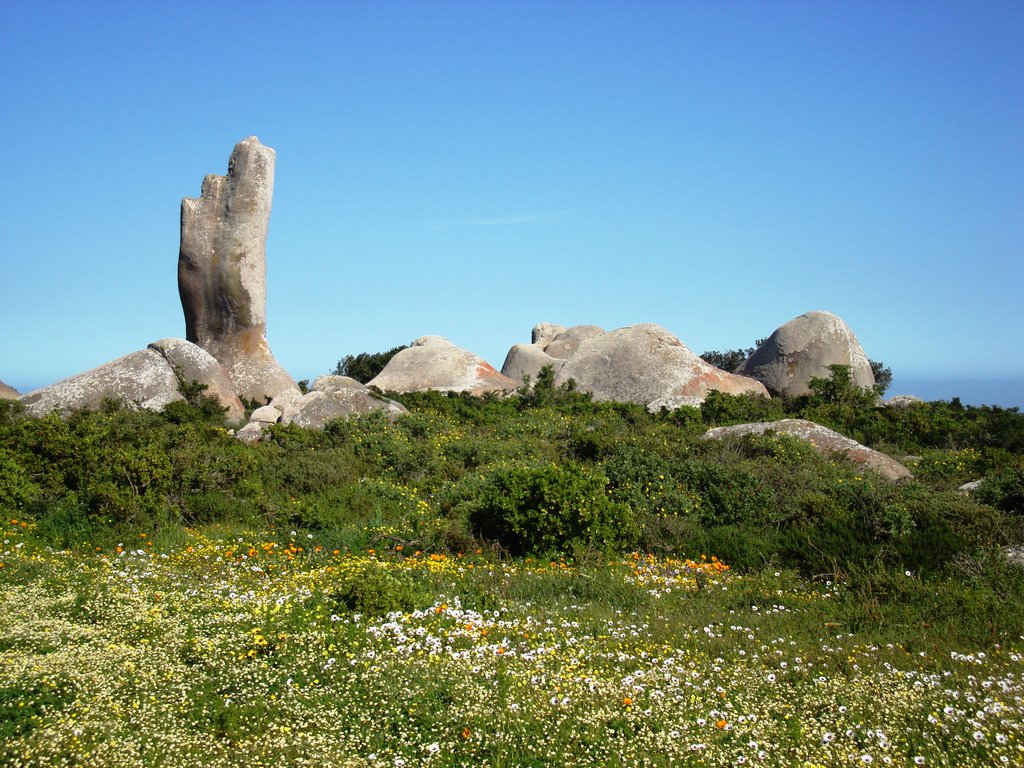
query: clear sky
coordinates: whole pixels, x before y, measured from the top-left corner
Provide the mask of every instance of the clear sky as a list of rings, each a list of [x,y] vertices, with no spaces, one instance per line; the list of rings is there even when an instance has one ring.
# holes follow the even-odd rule
[[[224,172],[234,143],[252,134],[277,151],[277,173],[268,247],[268,337],[275,354],[297,379],[327,373],[344,354],[380,350],[429,334],[442,334],[500,367],[511,344],[528,341],[535,323],[594,324],[610,329],[640,322],[661,323],[695,351],[744,347],[806,310],[827,309],[847,320],[871,358],[888,363],[899,377],[1024,378],[1024,10],[1023,2],[827,2],[424,2],[73,2],[4,0],[0,10],[0,378],[25,392],[185,331],[176,282],[180,198],[198,196],[203,175]]]

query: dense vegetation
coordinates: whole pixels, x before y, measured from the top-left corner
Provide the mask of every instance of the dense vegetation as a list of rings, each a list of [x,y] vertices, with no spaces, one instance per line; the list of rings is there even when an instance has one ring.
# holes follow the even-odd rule
[[[936,402],[887,409],[850,384],[848,370],[839,367],[793,403],[714,394],[701,407],[654,414],[629,404],[596,403],[542,375],[534,388],[507,399],[424,393],[398,396],[411,412],[392,423],[375,414],[331,423],[322,432],[275,425],[262,445],[236,442],[215,405],[197,392],[157,414],[119,409],[29,419],[17,403],[0,403],[0,503],[5,533],[0,568],[0,761],[12,765],[83,764],[275,765],[353,757],[352,765],[545,765],[686,764],[699,751],[701,764],[833,764],[874,760],[980,766],[1020,757],[1024,718],[1020,703],[1024,644],[1024,569],[1008,564],[999,548],[1024,542],[1024,416],[1015,410]],[[916,479],[894,485],[781,434],[721,442],[700,439],[708,427],[784,417],[809,418],[905,460]],[[982,723],[959,697],[977,697],[999,714]],[[957,488],[982,479],[970,496]]]
[[[361,353],[354,355],[347,355],[338,361],[332,373],[336,375],[347,376],[363,383],[367,383],[378,375],[392,358],[399,352],[407,348],[407,345],[399,345],[384,352],[374,353]]]

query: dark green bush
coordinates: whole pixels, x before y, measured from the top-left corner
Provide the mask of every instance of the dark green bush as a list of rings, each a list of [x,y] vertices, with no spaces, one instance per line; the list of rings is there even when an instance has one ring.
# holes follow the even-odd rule
[[[623,504],[613,502],[608,495],[608,478],[601,472],[574,462],[568,462],[560,466],[552,464],[540,468],[525,466],[498,469],[488,475],[469,517],[473,530],[482,537],[496,541],[512,553],[543,552],[554,550],[567,551],[576,546],[593,546],[623,550],[635,545],[637,530],[632,511]]]

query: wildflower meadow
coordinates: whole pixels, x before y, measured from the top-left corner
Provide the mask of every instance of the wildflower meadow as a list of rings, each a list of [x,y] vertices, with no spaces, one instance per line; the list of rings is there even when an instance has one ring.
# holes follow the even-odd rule
[[[723,410],[749,407],[740,399],[661,416],[565,394],[552,402],[514,403],[432,395],[407,398],[411,413],[395,422],[363,416],[316,433],[281,427],[261,446],[240,446],[210,414],[121,412],[29,419],[12,408],[0,414],[0,764],[14,766],[865,766],[1024,765],[1024,577],[1000,552],[1019,541],[1020,414],[953,412],[940,403],[913,414],[855,414],[877,443],[918,450],[919,479],[894,487],[782,436],[708,445],[698,436]],[[966,479],[985,478],[979,499],[955,490]]]

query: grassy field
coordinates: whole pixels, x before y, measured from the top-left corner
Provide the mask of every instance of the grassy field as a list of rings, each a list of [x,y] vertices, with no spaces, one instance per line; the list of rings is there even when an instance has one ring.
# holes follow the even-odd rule
[[[1020,541],[1018,414],[926,409],[908,415],[852,414],[893,451],[914,449],[915,482],[892,486],[774,435],[746,443],[706,444],[699,434],[763,404],[715,399],[704,412],[651,416],[640,409],[594,404],[566,395],[561,402],[520,405],[453,398],[409,398],[413,412],[395,424],[361,418],[315,433],[280,428],[263,446],[241,446],[209,414],[112,412],[41,420],[0,412],[0,764],[15,766],[550,766],[1024,765],[1024,575],[999,556],[998,547]],[[955,491],[957,483],[986,477],[978,500]]]

